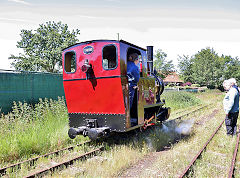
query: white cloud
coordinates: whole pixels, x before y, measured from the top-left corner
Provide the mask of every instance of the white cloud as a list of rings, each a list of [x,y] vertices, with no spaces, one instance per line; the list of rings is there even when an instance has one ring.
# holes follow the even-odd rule
[[[7,0],[10,2],[14,2],[26,5],[30,5],[31,4],[23,0]]]

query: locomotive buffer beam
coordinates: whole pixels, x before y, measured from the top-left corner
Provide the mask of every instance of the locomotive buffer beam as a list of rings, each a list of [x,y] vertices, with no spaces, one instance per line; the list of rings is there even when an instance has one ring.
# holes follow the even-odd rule
[[[99,137],[103,137],[109,134],[110,130],[110,129],[111,128],[107,127],[91,128],[86,126],[82,126],[77,128],[72,128],[72,127],[69,129],[68,134],[71,139],[73,139],[78,135],[83,135],[84,137],[88,136],[91,140],[95,140]]]

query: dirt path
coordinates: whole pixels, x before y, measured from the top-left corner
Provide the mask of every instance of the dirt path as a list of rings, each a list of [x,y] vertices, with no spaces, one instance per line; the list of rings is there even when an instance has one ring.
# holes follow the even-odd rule
[[[128,168],[124,170],[123,171],[119,177],[140,177],[143,171],[151,171],[151,167],[154,162],[163,154],[164,154],[169,150],[165,149],[167,150],[156,152],[151,152],[144,157],[144,158],[140,160],[135,164]],[[216,115],[220,110],[221,109],[214,109],[209,115],[202,117],[198,122],[194,123],[198,125],[202,125],[204,124]],[[157,173],[153,173],[153,175],[155,174]]]
[[[203,125],[208,121],[214,117],[219,111],[220,113],[220,109],[217,109],[213,110],[211,114],[206,117],[202,117],[198,122],[194,123],[198,125]]]
[[[166,151],[154,152],[152,152],[148,154],[142,159],[135,164],[130,167],[122,172],[122,174],[118,177],[140,177],[141,173],[146,170],[151,170],[151,166],[157,159],[160,155],[165,153],[167,150]]]

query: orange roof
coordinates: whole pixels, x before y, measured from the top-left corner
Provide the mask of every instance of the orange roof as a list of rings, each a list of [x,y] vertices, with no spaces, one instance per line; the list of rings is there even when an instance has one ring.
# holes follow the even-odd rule
[[[177,74],[175,73],[177,72],[174,72],[170,74],[162,81],[166,82],[171,83],[169,82],[176,83],[183,83],[183,79],[182,81]]]

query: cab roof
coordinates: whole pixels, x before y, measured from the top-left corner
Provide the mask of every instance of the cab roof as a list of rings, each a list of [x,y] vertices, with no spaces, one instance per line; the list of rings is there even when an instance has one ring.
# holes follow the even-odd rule
[[[147,50],[143,48],[128,42],[123,40],[118,40],[120,41],[116,40],[92,40],[88,41],[77,43],[67,47],[67,48],[62,49],[62,51],[63,51],[74,46],[82,45],[87,44],[93,43],[96,42],[112,42],[123,43],[136,48],[146,51]]]

